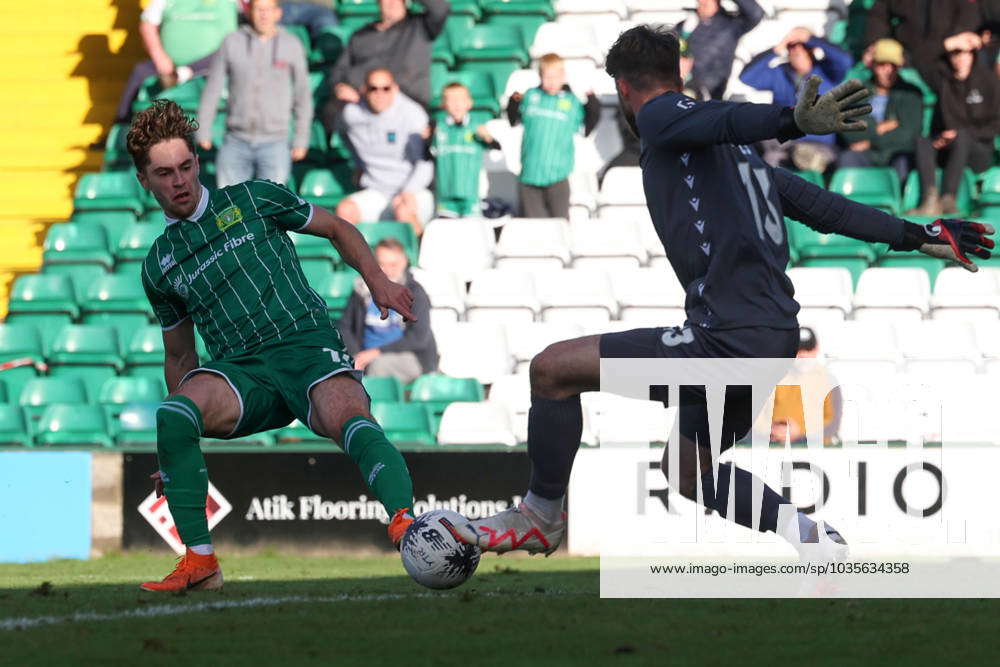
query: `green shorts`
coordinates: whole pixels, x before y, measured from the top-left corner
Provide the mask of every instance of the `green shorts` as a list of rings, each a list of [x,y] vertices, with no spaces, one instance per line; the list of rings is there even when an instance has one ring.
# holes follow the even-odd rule
[[[212,373],[223,377],[234,391],[240,406],[240,416],[233,431],[222,437],[226,440],[288,425],[295,418],[311,429],[311,405],[309,394],[313,386],[328,378],[341,373],[349,373],[360,382],[363,372],[354,370],[354,360],[346,351],[340,333],[333,327],[326,329],[314,329],[297,332],[282,339],[267,343],[252,352],[244,353],[206,363],[186,374],[181,382],[198,373]]]
[[[461,217],[478,215],[480,211],[480,201],[478,198],[472,199],[456,199],[440,198],[437,207],[438,214]]]

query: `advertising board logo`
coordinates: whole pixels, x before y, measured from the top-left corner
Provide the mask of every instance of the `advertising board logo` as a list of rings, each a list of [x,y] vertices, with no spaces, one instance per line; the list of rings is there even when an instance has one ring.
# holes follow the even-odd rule
[[[165,495],[157,498],[155,492],[151,492],[138,507],[138,511],[171,548],[179,555],[184,554],[184,545],[179,536],[173,519],[169,511]],[[232,506],[216,487],[210,483],[206,503],[206,513],[210,531],[231,512]]]

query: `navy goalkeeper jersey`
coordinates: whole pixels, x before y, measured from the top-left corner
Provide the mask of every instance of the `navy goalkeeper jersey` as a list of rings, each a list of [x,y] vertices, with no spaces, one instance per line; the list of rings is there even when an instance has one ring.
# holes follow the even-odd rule
[[[799,305],[794,301],[792,283],[785,273],[790,257],[780,198],[773,171],[748,144],[775,136],[782,108],[774,105],[756,105],[711,101],[703,103],[670,91],[644,104],[637,117],[642,150],[640,162],[648,210],[668,259],[686,292],[685,310],[690,324],[713,329],[765,326],[780,329],[796,328]]]

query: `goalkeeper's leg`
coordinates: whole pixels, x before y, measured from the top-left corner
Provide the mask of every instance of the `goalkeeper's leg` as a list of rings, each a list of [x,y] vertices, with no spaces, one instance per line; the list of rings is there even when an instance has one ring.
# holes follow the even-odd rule
[[[310,426],[316,432],[337,441],[357,465],[370,490],[382,503],[391,519],[388,531],[393,544],[397,545],[412,521],[413,494],[412,483],[406,463],[399,451],[386,437],[382,429],[371,415],[368,396],[359,381],[348,373],[340,373],[320,382],[311,389],[309,397],[311,407]]]

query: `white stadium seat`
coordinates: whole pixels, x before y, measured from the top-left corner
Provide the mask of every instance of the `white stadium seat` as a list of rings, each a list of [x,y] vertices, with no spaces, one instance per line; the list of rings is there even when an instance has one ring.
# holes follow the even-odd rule
[[[483,272],[476,276],[471,283],[466,301],[467,313],[467,320],[471,322],[492,322],[496,323],[517,322],[533,322],[541,308],[535,293],[535,282],[532,274],[522,271],[498,269],[491,269]]]
[[[795,291],[795,298],[803,308],[818,309],[837,309],[845,316],[851,312],[853,295],[852,279],[849,271],[845,268],[825,267],[795,267],[786,272],[793,284]]]
[[[842,360],[880,360],[895,363],[899,360],[899,353],[892,325],[885,322],[846,321],[836,326],[826,327],[818,338],[819,347],[828,358]]]
[[[465,312],[465,284],[453,271],[432,271],[417,267],[412,267],[411,271],[415,279],[424,289],[427,293],[431,303],[432,311],[447,311],[453,313],[453,320],[458,321]]]
[[[527,426],[528,412],[531,405],[530,386],[530,377],[526,374],[502,376],[496,379],[490,388],[488,400],[503,406],[507,411],[513,432],[518,442],[527,442]]]
[[[926,271],[919,268],[869,268],[864,271],[859,279],[854,298],[855,320],[879,319],[897,321],[910,321],[922,319],[929,309],[930,285]]]
[[[977,324],[974,329],[977,342],[977,348],[985,358],[1000,359],[1000,322],[991,322],[987,323]]]
[[[434,333],[440,356],[439,368],[442,373],[458,377],[473,377],[483,384],[490,384],[495,378],[512,373],[514,365],[513,358],[508,349],[505,332],[500,324],[459,322],[446,326],[434,327]]]
[[[544,322],[522,323],[511,322],[506,325],[506,331],[509,349],[518,367],[518,373],[527,373],[527,368],[532,358],[546,348],[550,344],[564,340],[569,340],[584,335],[584,331],[580,324],[565,322]]]
[[[617,317],[618,306],[613,294],[609,277],[605,272],[579,269],[547,272],[538,276],[536,282],[536,288],[542,307],[542,320],[546,322],[562,321],[577,322],[581,324],[607,322]]]
[[[535,60],[549,53],[557,53],[566,61],[586,59],[598,64],[603,63],[603,53],[598,48],[596,37],[590,26],[583,24],[568,25],[563,23],[549,22],[540,25],[529,53],[530,57]]]
[[[964,322],[928,320],[914,323],[902,323],[895,326],[896,340],[901,353],[907,359],[930,360],[965,360],[977,363],[982,356],[978,349],[973,328]]]
[[[669,326],[679,324],[683,321],[684,315],[685,292],[672,271],[653,268],[643,268],[630,271],[616,272],[613,277],[613,291],[620,308],[620,318],[624,321],[632,322],[634,327],[647,326]]]
[[[501,444],[514,447],[517,443],[506,408],[498,403],[485,401],[481,402],[454,402],[446,407],[441,420],[437,438],[440,445],[488,445]]]
[[[492,267],[494,260],[494,240],[492,224],[484,220],[467,218],[467,219],[434,219],[425,227],[420,246],[419,265],[426,270],[454,271],[463,280],[467,281],[484,269]]]
[[[574,268],[583,268],[604,269],[612,271],[628,268],[637,268],[648,261],[647,253],[640,238],[637,224],[624,221],[613,223],[602,220],[590,220],[571,223],[571,252]]]
[[[939,273],[934,286],[934,293],[931,299],[932,315],[933,319],[961,319],[980,322],[997,320],[1000,316],[1000,270],[983,266],[975,274],[959,267],[950,267],[944,269]]]
[[[630,20],[616,22],[609,20],[607,21],[602,21],[593,26],[595,40],[597,49],[600,54],[605,54],[619,37],[621,33],[637,25],[637,22]]]
[[[609,206],[625,206],[640,207],[645,210],[646,204],[641,171],[641,167],[613,167],[606,172],[598,198],[598,207],[600,211]]]
[[[496,268],[556,269],[570,264],[569,243],[569,229],[567,221],[555,218],[535,219],[522,218],[509,220],[504,226],[497,245],[496,256]]]
[[[663,443],[668,439],[676,409],[667,409],[661,403],[620,397],[608,394],[603,394],[600,402],[588,401],[590,407],[599,406],[597,414],[593,416],[593,423],[599,441],[603,444],[624,444],[654,442]]]
[[[561,22],[567,18],[578,19],[592,24],[608,20],[621,20],[627,18],[629,10],[623,0],[556,0],[555,7],[558,19]]]

